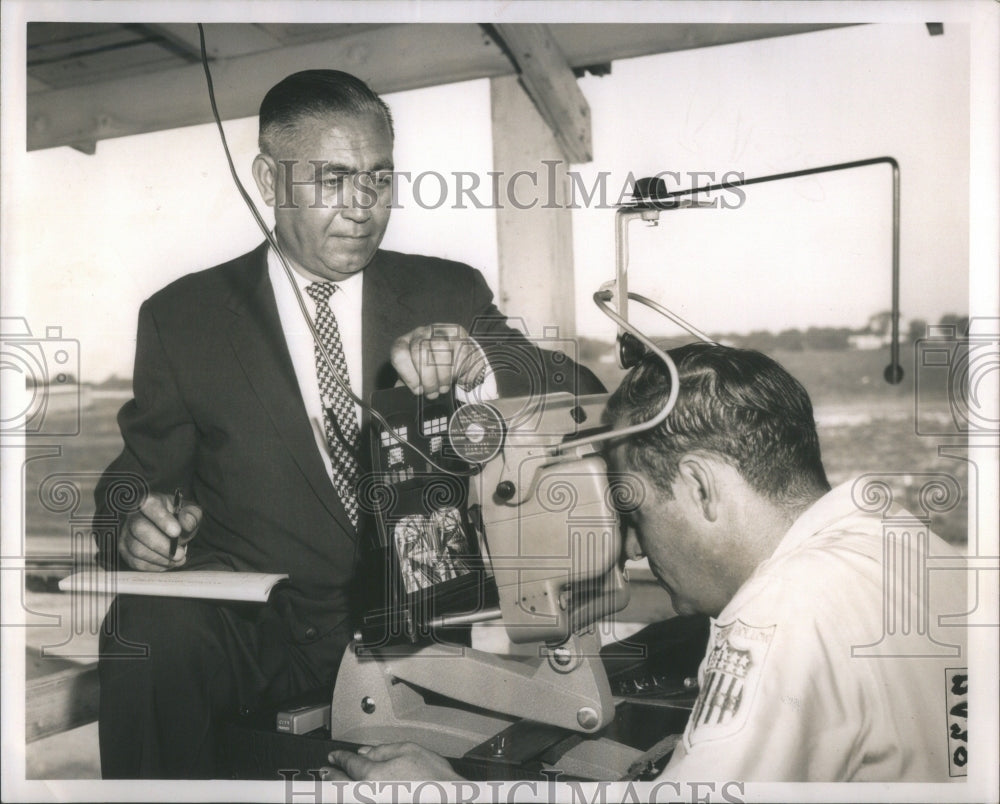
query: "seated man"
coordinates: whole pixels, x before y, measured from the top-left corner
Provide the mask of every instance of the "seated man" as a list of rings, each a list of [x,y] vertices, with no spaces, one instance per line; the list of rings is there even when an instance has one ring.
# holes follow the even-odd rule
[[[679,613],[703,613],[713,618],[709,645],[699,671],[700,692],[681,739],[661,777],[682,780],[948,782],[950,762],[947,693],[954,686],[963,693],[966,683],[963,628],[938,629],[938,615],[966,611],[964,572],[933,572],[906,585],[884,563],[883,511],[859,510],[864,499],[851,482],[830,490],[822,463],[810,400],[803,387],[773,360],[755,352],[701,343],[672,350],[681,381],[677,406],[660,426],[610,445],[607,456],[611,471],[631,473],[645,491],[637,507],[626,514],[626,550],[631,558],[645,557]],[[447,762],[412,744],[393,744],[354,752],[333,751],[328,759],[353,779],[456,778]],[[648,355],[626,378],[607,404],[605,419],[616,427],[646,421],[662,407],[669,391],[669,375],[659,359]],[[916,568],[921,555],[953,555],[949,546],[929,532],[927,544],[896,545],[896,566]],[[885,627],[886,606],[913,613],[909,629]],[[928,624],[917,651],[908,638]],[[327,778],[345,778],[339,769],[326,768]]]
[[[214,746],[219,719],[245,708],[332,684],[353,630],[352,607],[366,540],[363,504],[357,493],[367,414],[344,389],[338,377],[362,400],[398,381],[431,399],[457,386],[475,394],[493,384],[501,395],[604,390],[593,375],[560,355],[539,350],[506,323],[479,271],[461,263],[380,249],[392,206],[393,128],[389,107],[357,77],[333,70],[310,70],[287,77],[268,91],[260,107],[260,152],[253,161],[253,175],[264,202],[274,209],[276,245],[267,243],[225,264],[180,278],[147,300],[140,309],[132,399],[118,415],[125,447],[96,490],[100,559],[106,567],[147,571],[215,569],[289,574],[266,605],[221,605],[214,601],[123,596],[116,599],[101,632],[99,733],[103,777],[201,778],[215,775]],[[139,510],[116,508],[130,488]],[[117,530],[104,525],[124,512]]]

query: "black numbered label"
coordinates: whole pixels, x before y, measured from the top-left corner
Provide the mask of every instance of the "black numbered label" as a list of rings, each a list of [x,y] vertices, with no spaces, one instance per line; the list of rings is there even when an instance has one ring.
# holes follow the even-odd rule
[[[946,694],[949,758],[949,772],[952,777],[967,777],[968,752],[968,668],[954,668],[946,670]]]

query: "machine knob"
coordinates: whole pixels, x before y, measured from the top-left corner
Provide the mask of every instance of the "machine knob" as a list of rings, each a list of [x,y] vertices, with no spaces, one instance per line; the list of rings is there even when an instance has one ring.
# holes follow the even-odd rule
[[[495,493],[498,498],[504,501],[508,501],[513,498],[516,492],[515,484],[509,480],[504,480],[499,483],[496,488]]]

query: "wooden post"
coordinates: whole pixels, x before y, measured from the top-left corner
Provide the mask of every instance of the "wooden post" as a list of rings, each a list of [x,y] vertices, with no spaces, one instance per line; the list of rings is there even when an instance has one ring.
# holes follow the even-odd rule
[[[523,319],[530,337],[575,338],[574,269],[571,214],[568,204],[568,162],[551,131],[514,75],[491,79],[491,92],[494,170],[498,173],[495,197],[499,262],[499,299],[501,308],[509,317]]]

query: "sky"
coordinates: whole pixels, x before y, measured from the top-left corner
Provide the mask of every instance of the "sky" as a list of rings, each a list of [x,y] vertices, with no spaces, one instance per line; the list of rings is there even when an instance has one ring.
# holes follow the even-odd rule
[[[866,25],[613,62],[610,76],[586,76],[578,82],[592,110],[594,161],[572,167],[588,192],[603,173],[612,205],[631,175],[673,171],[681,175],[671,189],[692,186],[691,172],[706,172],[717,178],[734,171],[746,178],[891,154],[902,166],[902,314],[935,322],[944,313],[967,313],[969,286],[969,26],[948,23],[943,36],[930,36],[922,23]],[[171,280],[244,253],[262,239],[231,182],[214,125],[101,141],[95,155],[86,155],[65,147],[6,156],[16,204],[7,208],[4,233],[5,316],[24,316],[36,337],[48,327],[61,327],[62,337],[79,341],[80,377],[98,383],[111,375],[129,376],[134,352],[136,314],[141,301]],[[656,228],[633,225],[630,231],[629,289],[649,295],[709,333],[847,325],[862,328],[871,314],[890,307],[891,179],[886,165],[746,188],[739,208],[665,212]],[[489,81],[481,80],[386,95],[396,121],[396,168],[446,176],[450,189],[438,209],[422,208],[407,185],[394,212],[383,247],[458,259],[481,269],[494,290],[497,287],[498,261],[493,209],[455,209],[454,178],[459,170],[484,176],[492,167]],[[594,306],[590,296],[614,275],[614,211],[608,205],[585,204],[573,213],[577,334],[613,339],[615,328]],[[225,128],[242,179],[256,198],[248,166],[256,152],[256,118],[226,121]],[[423,207],[437,205],[434,181],[421,185]],[[636,320],[668,335],[661,322],[640,316]]]

